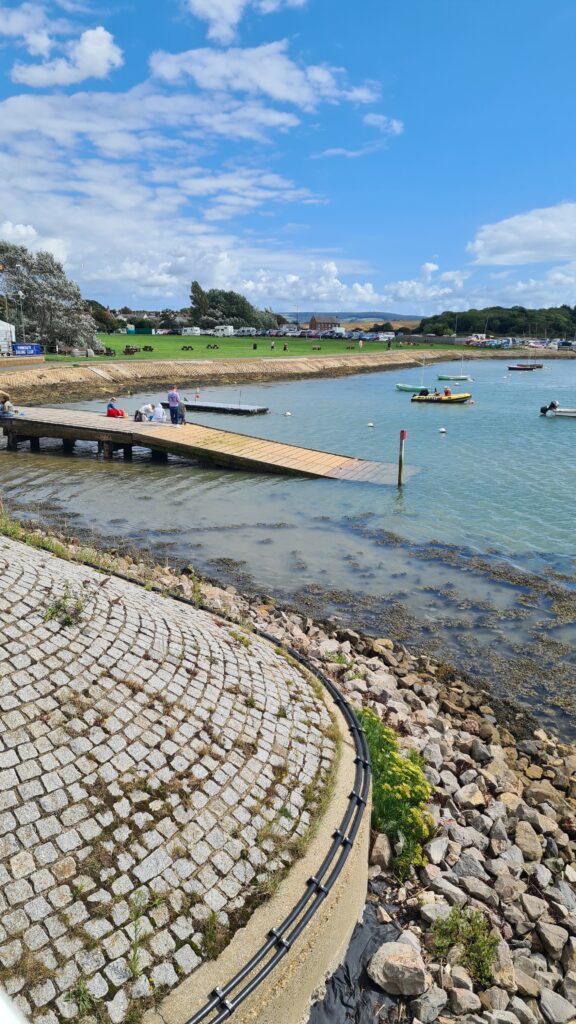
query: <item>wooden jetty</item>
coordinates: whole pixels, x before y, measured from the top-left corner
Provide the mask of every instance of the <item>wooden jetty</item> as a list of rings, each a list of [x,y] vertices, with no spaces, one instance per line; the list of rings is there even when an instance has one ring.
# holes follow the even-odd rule
[[[136,423],[128,418],[110,418],[102,414],[54,408],[27,408],[19,410],[20,415],[0,419],[9,450],[16,451],[20,443],[28,442],[32,450],[39,451],[41,438],[61,439],[65,451],[71,452],[77,440],[96,442],[104,458],[112,458],[116,451],[122,451],[125,459],[131,460],[133,447],[150,449],[154,459],[165,460],[171,454],[244,470],[385,484],[396,484],[397,466],[324,452],[196,424],[181,425]]]
[[[262,415],[270,412],[268,407],[226,403],[208,402],[201,400],[193,402],[183,402],[187,411],[194,411],[249,416]],[[162,406],[166,409],[170,408],[168,402],[162,402]]]

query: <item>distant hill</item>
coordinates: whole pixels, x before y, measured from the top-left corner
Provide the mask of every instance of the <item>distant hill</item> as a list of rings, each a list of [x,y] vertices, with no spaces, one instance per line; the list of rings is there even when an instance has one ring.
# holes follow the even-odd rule
[[[383,311],[346,311],[330,310],[329,312],[336,316],[343,321],[367,321],[371,322],[414,321],[419,322],[421,317],[416,315],[400,314]],[[322,310],[314,309],[310,311],[301,311],[281,312],[281,315],[290,320],[297,320],[301,323],[308,323],[311,316],[315,313],[317,314],[323,312]]]

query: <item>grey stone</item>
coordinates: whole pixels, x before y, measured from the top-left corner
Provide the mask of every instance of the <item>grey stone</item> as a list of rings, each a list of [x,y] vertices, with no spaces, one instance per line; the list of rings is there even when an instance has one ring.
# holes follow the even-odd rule
[[[433,984],[426,992],[411,1002],[410,1007],[413,1017],[425,1024],[431,1024],[436,1019],[445,1006],[448,1000],[448,995],[443,989]]]
[[[547,924],[541,922],[537,926],[537,932],[548,955],[554,960],[560,960],[564,947],[568,939],[569,934],[565,929],[555,925]]]
[[[526,1003],[522,999],[515,995],[510,1001],[510,1010],[513,1012],[520,1022],[520,1024],[538,1024],[538,1019]]]
[[[482,862],[470,853],[465,852],[453,866],[451,871],[458,877],[475,877],[484,880],[489,880],[489,876],[483,867]]]
[[[398,942],[389,942],[383,944],[372,957],[368,965],[368,973],[372,980],[386,992],[393,995],[412,996],[421,995],[430,985],[431,979],[427,972],[420,953],[409,945]]]
[[[562,996],[548,989],[544,989],[541,994],[540,1001],[540,1007],[543,1014],[549,1024],[565,1024],[576,1016],[576,1007]]]
[[[453,987],[449,993],[449,1003],[451,1011],[457,1015],[472,1013],[481,1009],[481,1004],[480,999],[476,993],[466,988],[461,988]]]
[[[393,857],[393,853],[389,838],[384,834],[378,834],[374,841],[370,857],[370,864],[378,866],[383,869],[387,869],[392,862]]]
[[[525,859],[529,861],[540,861],[542,857],[543,849],[539,838],[531,824],[527,821],[519,821],[516,827],[515,838],[515,842],[521,851]]]

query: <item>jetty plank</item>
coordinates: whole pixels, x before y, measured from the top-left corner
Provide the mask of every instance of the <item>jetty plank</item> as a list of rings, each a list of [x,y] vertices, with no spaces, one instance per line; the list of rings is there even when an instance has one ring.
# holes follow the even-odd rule
[[[155,452],[170,453],[242,469],[380,484],[393,484],[396,480],[396,466],[308,448],[193,423],[176,427],[170,424],[137,423],[127,418],[109,418],[102,414],[57,408],[24,408],[19,415],[1,421],[10,448],[15,449],[20,441],[32,441],[42,437],[61,439],[65,444],[77,440],[95,441],[104,445],[105,453],[110,454],[117,448],[123,448],[126,456],[134,446],[148,448]]]

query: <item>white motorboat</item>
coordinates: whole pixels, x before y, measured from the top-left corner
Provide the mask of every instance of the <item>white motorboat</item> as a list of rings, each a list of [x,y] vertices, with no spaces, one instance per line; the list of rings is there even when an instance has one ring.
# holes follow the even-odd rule
[[[549,414],[555,416],[569,418],[576,418],[576,408],[564,408],[560,407],[559,402],[553,401],[547,406],[542,406],[540,410],[541,415],[545,416]]]

